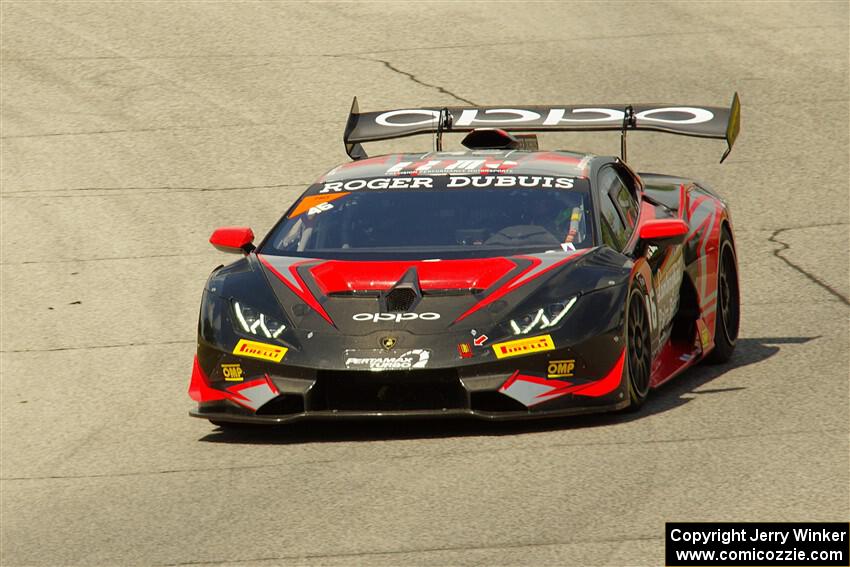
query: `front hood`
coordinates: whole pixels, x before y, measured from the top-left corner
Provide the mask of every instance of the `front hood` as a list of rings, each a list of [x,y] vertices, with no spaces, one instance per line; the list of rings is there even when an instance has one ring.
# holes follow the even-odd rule
[[[380,331],[393,331],[421,335],[436,334],[474,328],[487,329],[499,323],[512,313],[538,308],[547,302],[558,302],[621,280],[629,271],[623,267],[623,257],[603,248],[501,257],[447,260],[391,261],[348,261],[257,255],[268,282],[288,317],[299,330],[320,333],[341,333],[352,336],[364,336]],[[408,288],[407,297],[414,296],[412,307],[406,310],[393,310],[393,296],[399,288]]]

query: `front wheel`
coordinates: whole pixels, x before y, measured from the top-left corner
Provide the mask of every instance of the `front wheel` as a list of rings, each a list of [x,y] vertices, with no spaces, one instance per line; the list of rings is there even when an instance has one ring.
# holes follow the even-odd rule
[[[629,410],[634,412],[643,405],[648,395],[650,387],[651,359],[651,344],[646,295],[641,284],[637,280],[630,290],[626,313],[626,334],[628,373],[628,387],[630,403]]]

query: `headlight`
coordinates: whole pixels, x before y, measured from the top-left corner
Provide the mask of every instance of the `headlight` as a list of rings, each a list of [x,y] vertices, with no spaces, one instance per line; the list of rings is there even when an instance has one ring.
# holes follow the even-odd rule
[[[234,325],[239,331],[261,337],[277,339],[286,328],[285,324],[253,308],[243,305],[236,301],[232,302],[234,316]]]
[[[574,297],[563,303],[560,302],[551,304],[536,311],[511,320],[507,323],[514,335],[524,335],[530,333],[555,327],[560,323],[577,300],[577,297]]]

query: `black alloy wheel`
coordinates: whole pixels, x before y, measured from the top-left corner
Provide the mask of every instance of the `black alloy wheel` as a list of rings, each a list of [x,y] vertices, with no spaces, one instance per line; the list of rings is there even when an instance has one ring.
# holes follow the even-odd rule
[[[717,285],[717,309],[714,338],[715,347],[706,360],[711,363],[723,363],[730,359],[735,348],[739,330],[740,318],[740,294],[736,260],[734,247],[727,229],[724,227],[721,237],[720,248],[720,255]]]
[[[639,284],[633,286],[629,296],[627,316],[627,345],[630,409],[636,410],[644,403],[650,388],[651,360],[651,345],[649,321],[646,304],[646,296]]]

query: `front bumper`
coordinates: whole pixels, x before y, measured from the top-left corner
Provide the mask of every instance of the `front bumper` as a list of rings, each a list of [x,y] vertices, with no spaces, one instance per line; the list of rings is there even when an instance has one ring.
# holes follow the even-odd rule
[[[625,351],[621,350],[608,360],[616,361],[592,378],[551,378],[538,370],[547,368],[549,361],[578,356],[568,348],[514,359],[507,368],[504,364],[420,370],[385,371],[321,370],[271,364],[240,359],[236,362],[225,353],[215,355],[201,347],[198,352],[203,363],[196,356],[189,393],[199,404],[189,415],[218,422],[278,424],[308,419],[420,418],[469,417],[487,420],[511,420],[573,415],[617,410],[627,406]]]

